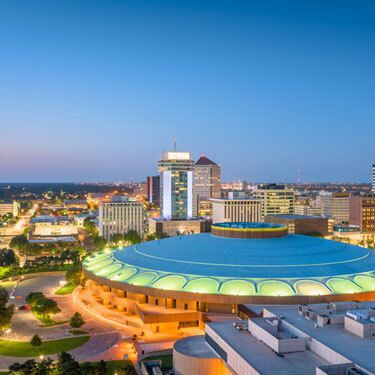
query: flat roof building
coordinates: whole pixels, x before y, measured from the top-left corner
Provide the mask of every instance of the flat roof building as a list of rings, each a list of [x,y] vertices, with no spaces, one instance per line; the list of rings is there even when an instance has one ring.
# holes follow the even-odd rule
[[[250,198],[248,199],[211,199],[212,205],[212,223],[229,222],[262,222],[262,202],[260,199]]]
[[[293,234],[320,235],[323,236],[331,235],[333,231],[333,221],[330,219],[318,216],[300,215],[293,214],[295,215],[270,215],[265,217],[265,221],[275,223],[284,224],[288,226],[288,233]]]
[[[375,305],[374,301],[360,304],[355,302],[292,306],[267,306],[263,308],[263,317],[250,319],[210,323],[206,323],[205,336],[197,336],[177,341],[174,346],[174,367],[176,374],[183,375],[214,374],[214,372],[205,372],[205,367],[214,366],[218,369],[215,374],[234,374],[238,375],[259,374],[292,374],[296,375],[313,374],[321,375],[342,374],[360,374],[367,375],[375,373],[375,362],[373,358],[374,343],[371,339],[374,335],[372,318]],[[221,358],[221,367],[217,362],[217,357]],[[194,367],[187,364],[193,360]],[[363,334],[363,326],[367,334]]]
[[[349,224],[352,225],[359,226],[361,232],[375,232],[375,194],[370,196],[351,196],[349,200]]]

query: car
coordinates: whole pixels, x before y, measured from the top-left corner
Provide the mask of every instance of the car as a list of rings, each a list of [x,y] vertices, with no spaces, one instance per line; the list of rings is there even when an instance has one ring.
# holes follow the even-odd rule
[[[17,310],[20,311],[26,311],[31,309],[31,306],[29,305],[22,305],[18,307]]]

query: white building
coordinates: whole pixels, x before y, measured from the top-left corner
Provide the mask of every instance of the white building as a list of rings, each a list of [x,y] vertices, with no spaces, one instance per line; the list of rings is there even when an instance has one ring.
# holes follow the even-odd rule
[[[143,204],[138,202],[128,201],[126,197],[113,197],[111,202],[102,202],[99,206],[99,235],[103,237],[107,240],[109,240],[113,234],[124,234],[131,230],[136,230],[142,237],[143,233],[143,221],[144,219]]]
[[[20,204],[20,203],[16,201],[14,201],[10,203],[0,203],[0,216],[2,216],[9,213],[12,213],[13,217],[16,217],[20,215],[20,209],[21,211]]]
[[[333,219],[336,224],[347,223],[349,222],[349,200],[350,194],[345,192],[339,193],[341,192],[333,193],[324,191],[319,193],[319,198],[322,216],[329,217]]]
[[[262,201],[258,199],[252,199],[211,199],[212,205],[212,213],[213,211],[212,220],[213,223],[226,222],[258,222],[262,221]]]
[[[165,152],[161,160],[159,160],[158,165],[160,176],[160,188],[161,194],[160,198],[161,202],[161,215],[163,219],[187,220],[193,218],[193,161],[190,152],[175,152]]]

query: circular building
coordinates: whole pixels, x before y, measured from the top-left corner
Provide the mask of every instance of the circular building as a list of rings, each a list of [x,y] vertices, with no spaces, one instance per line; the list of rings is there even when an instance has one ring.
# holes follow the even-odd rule
[[[284,225],[269,223],[224,223],[212,225],[212,233],[176,237],[153,241],[113,250],[108,250],[94,254],[85,259],[83,266],[85,275],[91,280],[91,289],[97,294],[101,291],[112,293],[118,300],[108,302],[118,307],[121,298],[129,301],[123,305],[136,311],[140,304],[149,304],[167,308],[194,311],[234,312],[239,304],[251,303],[272,304],[288,304],[370,299],[375,297],[375,252],[365,248],[315,237],[287,234],[287,229]],[[130,307],[130,300],[139,305]]]

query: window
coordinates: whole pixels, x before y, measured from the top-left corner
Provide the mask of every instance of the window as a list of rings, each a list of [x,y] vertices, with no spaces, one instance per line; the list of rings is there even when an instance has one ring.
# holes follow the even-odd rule
[[[176,299],[173,299],[172,304],[174,309],[175,307],[176,309],[177,302],[176,304]]]
[[[158,299],[155,299],[155,304],[157,307],[159,303]]]
[[[188,310],[188,303],[185,303],[184,306],[184,310]]]

